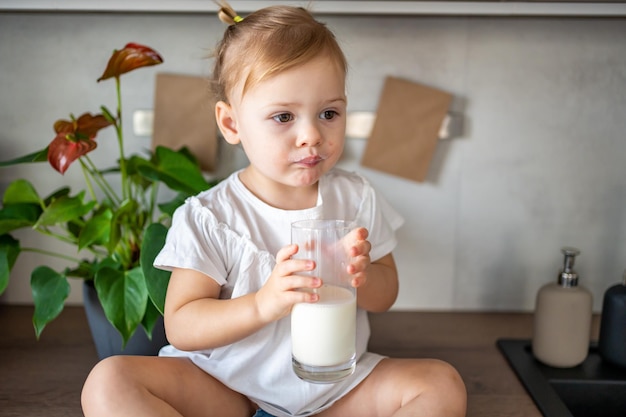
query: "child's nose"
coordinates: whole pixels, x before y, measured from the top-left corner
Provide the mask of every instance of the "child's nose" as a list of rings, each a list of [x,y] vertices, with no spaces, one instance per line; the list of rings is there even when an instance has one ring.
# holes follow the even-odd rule
[[[299,132],[297,140],[297,146],[300,147],[309,146],[307,147],[312,147],[320,145],[323,139],[320,131],[316,125],[312,123],[305,123]]]

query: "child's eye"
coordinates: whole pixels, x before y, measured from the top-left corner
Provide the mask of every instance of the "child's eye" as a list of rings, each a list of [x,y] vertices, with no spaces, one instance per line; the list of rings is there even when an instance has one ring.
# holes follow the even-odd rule
[[[327,120],[330,120],[334,118],[337,114],[337,112],[333,110],[326,110],[320,114],[320,118]]]
[[[293,120],[293,116],[291,114],[287,113],[283,113],[273,116],[273,118],[274,120],[280,123],[286,123]]]

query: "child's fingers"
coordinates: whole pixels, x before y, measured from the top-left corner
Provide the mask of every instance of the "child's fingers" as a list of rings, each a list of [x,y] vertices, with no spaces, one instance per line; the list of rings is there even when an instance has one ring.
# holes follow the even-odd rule
[[[366,240],[369,235],[369,233],[367,229],[363,227],[359,227],[354,230],[353,233],[355,233],[355,236],[356,240]]]
[[[298,246],[295,244],[291,244],[284,247],[279,250],[276,256],[277,263],[280,263],[285,261],[298,252]]]
[[[298,275],[293,275],[284,279],[283,280],[283,290],[288,291],[302,289],[310,289],[319,288],[322,284],[321,279],[317,277],[313,277]]]
[[[290,292],[290,296],[294,299],[290,300],[292,304],[301,303],[313,303],[319,301],[319,295],[315,291],[307,290],[309,291],[303,290],[297,290]]]
[[[352,278],[351,283],[352,287],[357,288],[363,285],[367,279],[366,274],[364,273],[358,273]]]
[[[351,257],[355,257],[363,255],[368,255],[371,250],[371,243],[367,240],[362,240],[355,242],[355,244],[351,247],[350,251],[350,255]]]
[[[369,257],[363,256],[359,256],[361,257],[358,257],[352,262],[347,266],[347,273],[353,275],[362,272],[364,272],[370,263]]]
[[[352,231],[353,237],[352,246],[354,247],[350,250],[355,253],[351,256],[357,256],[364,253],[368,253],[371,247],[367,238],[370,235],[367,229],[363,227],[359,227]]]

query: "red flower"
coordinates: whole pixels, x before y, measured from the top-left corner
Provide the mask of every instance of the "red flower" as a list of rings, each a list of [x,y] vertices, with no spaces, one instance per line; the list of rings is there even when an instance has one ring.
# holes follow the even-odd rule
[[[164,61],[161,56],[154,50],[149,47],[135,43],[129,43],[121,50],[115,50],[111,57],[103,74],[97,81],[101,81],[110,78],[114,77],[118,78],[122,74],[126,73],[138,68],[160,64]]]
[[[77,119],[67,120],[57,120],[54,125],[54,129],[57,134],[48,147],[48,160],[52,167],[63,175],[72,162],[96,148],[97,144],[94,140],[98,131],[112,124],[101,114],[94,116],[89,113],[85,113]]]

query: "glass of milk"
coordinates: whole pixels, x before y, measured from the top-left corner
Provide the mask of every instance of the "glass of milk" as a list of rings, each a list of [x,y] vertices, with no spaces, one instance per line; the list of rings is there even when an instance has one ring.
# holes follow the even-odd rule
[[[340,220],[306,220],[293,223],[291,228],[292,242],[298,245],[298,253],[292,257],[298,259],[309,259],[316,262],[315,270],[299,273],[321,278],[323,286],[314,290],[320,296],[317,303],[299,303],[293,307],[291,315],[292,365],[297,376],[306,381],[317,383],[333,383],[353,374],[356,363],[355,347],[356,331],[356,290],[351,285],[351,276],[346,272],[350,259],[348,252],[350,248],[344,238],[354,227],[351,222]]]

